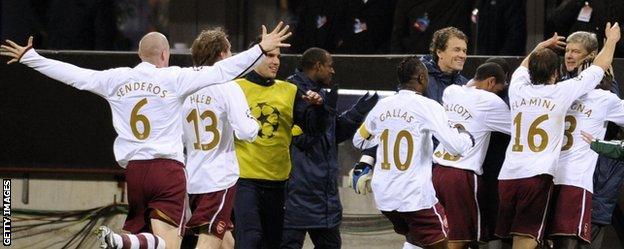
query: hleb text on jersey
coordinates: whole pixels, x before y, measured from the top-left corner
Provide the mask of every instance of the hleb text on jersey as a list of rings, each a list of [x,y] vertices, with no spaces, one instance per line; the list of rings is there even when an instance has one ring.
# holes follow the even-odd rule
[[[210,105],[212,97],[207,95],[201,94],[194,94],[190,96],[190,103],[194,103]]]

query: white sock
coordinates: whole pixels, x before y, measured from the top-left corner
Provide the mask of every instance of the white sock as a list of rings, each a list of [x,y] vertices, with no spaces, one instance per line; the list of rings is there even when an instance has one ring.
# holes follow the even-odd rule
[[[118,234],[114,233],[112,234],[113,238],[113,239],[117,249],[121,249],[123,246],[123,242],[122,237]]]
[[[403,246],[403,249],[422,249],[422,248],[412,244],[408,242],[405,242]]]
[[[149,233],[141,233],[139,234],[124,234],[120,235],[114,234],[114,240],[117,246],[117,249],[165,249],[166,247],[165,241],[160,237],[156,235]],[[127,244],[123,243],[125,237]],[[140,237],[146,238],[144,240],[140,239]]]

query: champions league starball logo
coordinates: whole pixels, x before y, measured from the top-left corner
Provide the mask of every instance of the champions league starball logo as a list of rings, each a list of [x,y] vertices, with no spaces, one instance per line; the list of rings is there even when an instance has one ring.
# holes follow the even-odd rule
[[[265,139],[273,137],[278,128],[279,123],[278,122],[280,114],[276,108],[269,105],[265,102],[261,102],[251,109],[251,113],[260,123],[260,129],[258,133],[258,136]]]

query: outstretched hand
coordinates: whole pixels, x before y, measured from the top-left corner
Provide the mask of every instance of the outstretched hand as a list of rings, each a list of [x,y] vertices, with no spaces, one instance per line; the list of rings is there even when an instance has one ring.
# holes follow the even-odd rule
[[[610,22],[607,22],[605,29],[605,38],[606,36],[607,40],[610,40],[614,42],[618,42],[620,40],[620,36],[621,36],[619,24],[616,22],[615,22],[612,27]]]
[[[528,68],[529,64],[529,58],[532,53],[538,50],[547,48],[555,50],[564,50],[566,45],[565,38],[566,37],[560,36],[555,32],[552,37],[546,40],[539,43],[529,55],[527,55],[521,63],[522,68],[523,67]]]
[[[323,100],[322,96],[318,93],[310,90],[308,90],[305,95],[301,96],[303,99],[312,105],[319,105],[323,104]]]
[[[285,40],[293,34],[288,31],[290,25],[282,26],[284,25],[282,21],[281,20],[274,30],[267,34],[267,30],[266,26],[262,25],[262,39],[260,43],[259,42],[260,47],[265,51],[263,52],[268,52],[281,47],[290,47],[290,44],[281,42]]]
[[[581,134],[583,141],[588,142],[586,143],[591,144],[595,139],[592,134],[589,133],[584,131],[581,131]]]
[[[377,103],[379,99],[377,92],[376,92],[372,95],[371,96],[367,90],[366,94],[359,98],[353,107],[357,112],[364,115],[368,113]]]
[[[552,37],[544,41],[540,42],[537,46],[539,48],[549,48],[555,50],[564,50],[566,45],[565,38],[566,37],[560,36],[555,32]]]
[[[7,45],[1,45],[0,55],[3,56],[9,57],[12,59],[7,62],[7,64],[11,64],[19,61],[19,60],[28,49],[32,47],[33,39],[31,35],[28,40],[28,42],[26,46],[21,46],[10,40],[5,40],[6,44],[9,44]]]

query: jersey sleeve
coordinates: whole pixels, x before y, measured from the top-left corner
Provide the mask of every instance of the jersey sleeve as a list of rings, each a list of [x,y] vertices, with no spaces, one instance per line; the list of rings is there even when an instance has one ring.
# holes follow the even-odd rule
[[[607,110],[607,116],[606,118],[607,120],[615,123],[619,126],[624,126],[624,101],[620,99],[616,95],[612,93],[608,93],[608,98],[609,108],[605,109]]]
[[[228,121],[233,127],[236,138],[242,140],[253,141],[257,136],[259,128],[258,122],[256,120],[251,114],[248,103],[241,88],[237,83],[232,81],[227,83],[227,89],[224,94],[227,102],[228,102]]]
[[[357,149],[361,150],[368,149],[377,145],[374,134],[374,130],[370,130],[375,127],[375,117],[374,113],[376,108],[372,109],[359,128],[355,133],[353,137],[353,144]]]
[[[176,80],[176,85],[181,96],[184,97],[206,86],[213,84],[225,83],[243,75],[246,72],[254,68],[260,62],[263,57],[260,47],[257,45],[250,49],[216,63],[211,67],[205,67],[200,70],[193,70],[190,68],[184,68],[180,70]]]
[[[531,82],[529,73],[528,68],[527,68],[523,66],[519,66],[514,72],[512,75],[511,80],[509,87],[510,89],[513,88],[517,88],[520,86],[524,85],[531,84]]]
[[[448,117],[443,107],[436,103],[431,103],[427,109],[427,113],[428,117],[423,118],[425,124],[424,128],[429,129],[440,142],[451,154],[460,155],[472,147],[472,141],[469,135],[464,133],[460,133],[456,128],[450,128],[448,121]]]
[[[566,99],[566,103],[571,103],[583,95],[595,89],[595,88],[600,82],[604,74],[604,70],[597,66],[593,65],[588,68],[584,70],[576,77],[557,83],[555,86],[563,89],[562,97]]]
[[[623,141],[615,140],[610,141],[593,141],[590,146],[590,148],[600,155],[602,155],[613,159],[620,160],[624,160],[624,150]]]
[[[484,104],[485,107],[484,112],[484,123],[487,128],[492,131],[496,131],[501,132],[507,134],[511,134],[511,116],[509,108],[504,102],[503,100],[495,96],[490,97],[492,98],[488,98]]]
[[[21,63],[51,78],[81,90],[89,91],[97,94],[101,96],[105,96],[107,92],[107,86],[111,79],[121,71],[126,69],[121,68],[101,71],[86,69],[67,63],[51,59],[46,58],[40,55],[33,49],[29,49],[20,60]]]

